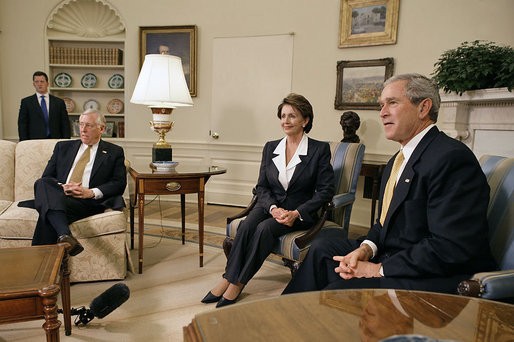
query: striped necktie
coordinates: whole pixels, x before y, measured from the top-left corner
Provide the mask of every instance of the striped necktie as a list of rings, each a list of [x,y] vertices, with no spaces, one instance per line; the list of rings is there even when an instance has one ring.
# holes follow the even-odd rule
[[[402,151],[400,150],[395,159],[393,164],[389,178],[386,185],[382,202],[382,206],[380,218],[380,224],[384,225],[385,220],[393,194],[394,190],[395,189],[399,171],[402,164],[404,160],[404,156]]]

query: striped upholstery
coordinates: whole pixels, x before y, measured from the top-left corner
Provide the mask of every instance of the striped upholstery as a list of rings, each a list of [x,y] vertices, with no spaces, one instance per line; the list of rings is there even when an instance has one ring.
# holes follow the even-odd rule
[[[480,159],[480,164],[490,187],[490,201],[488,209],[489,236],[492,253],[498,264],[501,271],[497,272],[486,272],[475,274],[472,279],[478,281],[480,288],[479,296],[490,299],[514,298],[514,158],[509,158],[497,156],[484,155]]]
[[[331,163],[334,169],[336,194],[332,201],[334,209],[330,211],[327,221],[323,224],[323,228],[327,227],[340,228],[342,234],[348,234],[348,229],[353,202],[354,202],[357,183],[364,156],[365,146],[362,144],[354,143],[330,142],[331,156]],[[277,241],[273,249],[272,253],[276,254],[287,260],[296,263],[295,267],[302,261],[308,250],[310,242],[304,248],[299,248],[295,240],[299,237],[304,235],[307,231],[297,231],[281,236]],[[243,217],[231,221],[227,225],[227,237],[234,239],[239,223],[245,218]]]

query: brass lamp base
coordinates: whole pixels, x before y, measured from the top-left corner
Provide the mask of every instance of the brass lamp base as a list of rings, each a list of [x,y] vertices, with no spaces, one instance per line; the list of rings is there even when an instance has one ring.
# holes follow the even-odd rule
[[[152,128],[159,136],[159,140],[153,144],[152,151],[152,162],[172,162],[172,151],[171,144],[166,141],[165,138],[166,133],[170,131],[173,126],[173,122],[170,120],[171,116],[172,108],[151,108],[153,115],[153,120],[150,124]]]

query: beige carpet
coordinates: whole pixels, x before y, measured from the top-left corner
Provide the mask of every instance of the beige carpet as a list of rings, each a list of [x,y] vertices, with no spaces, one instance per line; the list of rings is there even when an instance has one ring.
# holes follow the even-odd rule
[[[182,327],[190,323],[195,314],[208,310],[215,310],[215,304],[204,305],[199,301],[220,277],[223,271],[226,259],[221,249],[206,245],[204,249],[204,268],[198,267],[198,244],[188,242],[184,245],[178,240],[145,234],[144,271],[142,275],[129,273],[128,277],[123,281],[129,288],[131,292],[129,300],[103,319],[95,319],[84,327],[73,326],[72,336],[65,336],[63,326],[61,328],[61,341],[182,341]],[[246,287],[241,297],[242,303],[264,298],[278,296],[290,278],[289,271],[286,267],[267,261],[263,267]],[[29,322],[0,325],[0,341],[45,341],[42,320]],[[71,290],[72,307],[89,306],[93,299],[118,281],[85,283],[72,285]],[[137,250],[131,251],[132,260],[137,261]]]

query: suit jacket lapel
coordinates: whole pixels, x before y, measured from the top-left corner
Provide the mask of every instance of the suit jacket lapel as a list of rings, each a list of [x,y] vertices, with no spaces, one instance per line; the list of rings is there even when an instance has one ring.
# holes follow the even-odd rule
[[[41,108],[41,106],[39,102],[39,97],[38,99],[39,93],[38,95],[37,93],[32,96],[33,100],[33,105],[37,112],[44,121],[45,118],[43,112]],[[48,99],[47,99],[48,101],[50,100]]]
[[[312,144],[312,140],[310,139],[309,138],[308,143],[307,155],[300,155],[301,162],[297,165],[294,172],[290,182],[289,183],[289,187],[293,186],[294,184],[300,177],[309,163],[313,155],[317,152],[317,148]]]
[[[91,181],[98,170],[100,170],[101,166],[108,157],[108,150],[104,141],[100,139],[98,146],[98,147],[93,165],[90,178],[90,183],[91,185]]]
[[[381,240],[383,243],[389,224],[390,218],[393,214],[405,200],[409,192],[410,187],[416,174],[413,168],[423,153],[426,148],[439,133],[438,127],[434,127],[428,131],[415,148],[404,169],[399,179],[395,189],[384,224],[381,234]],[[391,170],[389,167],[388,174]]]

